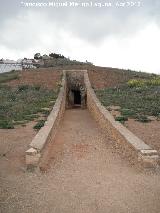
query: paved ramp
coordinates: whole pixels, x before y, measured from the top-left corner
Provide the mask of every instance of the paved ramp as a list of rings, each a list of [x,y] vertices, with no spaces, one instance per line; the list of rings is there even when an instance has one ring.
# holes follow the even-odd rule
[[[98,169],[98,170],[104,166],[103,170],[104,169],[113,169],[114,164],[118,168],[122,163],[119,156],[112,153],[113,150],[111,150],[113,141],[108,137],[103,134],[95,121],[91,116],[88,110],[82,110],[78,108],[76,109],[66,110],[64,118],[59,128],[59,130],[56,136],[54,143],[49,145],[44,155],[43,161],[41,162],[41,166],[42,170],[46,170],[50,167],[54,166],[51,164],[56,164],[63,160],[65,168],[67,165],[76,167],[79,166],[79,169],[83,169],[90,168],[90,172],[94,172],[94,169]]]
[[[137,169],[132,167],[116,153],[112,147],[113,142],[109,137],[104,136],[94,120],[89,113],[88,110],[72,109],[65,112],[64,120],[63,121],[56,136],[55,142],[48,147],[41,163],[42,170],[47,171],[50,178],[49,183],[49,197],[53,194],[53,202],[49,204],[55,208],[53,212],[80,213],[91,213],[95,212],[106,213],[144,213],[159,212],[160,206],[160,189],[157,176],[139,173]],[[51,191],[53,186],[55,190]],[[158,185],[159,191],[157,188]]]

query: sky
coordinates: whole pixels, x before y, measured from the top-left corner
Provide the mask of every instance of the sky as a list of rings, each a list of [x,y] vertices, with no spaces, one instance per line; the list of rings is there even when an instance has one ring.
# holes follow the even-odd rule
[[[0,0],[0,58],[18,59],[26,57],[33,58],[34,54],[39,52],[43,55],[55,52],[79,61],[87,61],[91,62],[95,65],[109,67],[123,68],[160,74],[160,0],[142,0],[138,1],[134,0],[70,0],[22,0]]]

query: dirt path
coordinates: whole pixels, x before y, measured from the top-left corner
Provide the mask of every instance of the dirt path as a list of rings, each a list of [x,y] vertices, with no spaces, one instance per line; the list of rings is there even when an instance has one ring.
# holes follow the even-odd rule
[[[114,152],[112,145],[113,141],[103,135],[95,122],[92,118],[87,110],[74,109],[66,111],[64,119],[59,129],[55,142],[46,152],[45,160],[40,164],[43,170],[49,168],[47,172],[43,174],[39,172],[33,173],[23,172],[17,176],[12,173],[5,176],[1,174],[1,212],[10,213],[38,213],[115,213],[159,213],[160,209],[160,178],[159,174],[151,174],[139,171],[135,168],[130,166],[127,162]]]
[[[18,175],[23,170],[25,170],[25,157],[24,153],[28,148],[31,141],[36,134],[37,133],[33,128],[33,126],[37,123],[34,121],[27,123],[25,127],[20,126],[20,125],[14,127],[16,128],[12,129],[0,129],[0,175],[7,176],[9,175],[7,174],[12,174]]]
[[[160,143],[159,139],[160,137],[160,121],[155,120],[147,123],[144,123],[136,121],[133,119],[129,119],[126,123],[125,121],[125,126],[132,132],[140,138],[147,144],[154,149],[156,149],[160,154]]]

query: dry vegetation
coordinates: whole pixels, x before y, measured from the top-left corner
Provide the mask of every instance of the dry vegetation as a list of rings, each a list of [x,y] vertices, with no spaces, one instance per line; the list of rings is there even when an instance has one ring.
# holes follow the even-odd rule
[[[23,125],[30,121],[34,120],[38,121],[34,128],[38,129],[42,127],[45,121],[47,116],[51,110],[56,100],[58,94],[59,82],[61,79],[61,71],[54,71],[50,69],[46,70],[40,69],[40,70],[21,71],[21,72],[17,71],[13,71],[8,73],[0,74],[0,128],[7,129],[13,129],[15,125],[19,125],[19,124]]]
[[[93,67],[89,74],[91,80],[92,86],[100,100],[103,104],[109,110],[116,120],[122,123],[130,130],[136,135],[153,148],[157,149],[160,153],[160,145],[159,141],[160,133],[160,125],[159,121],[160,115],[160,77],[154,74],[150,74],[141,72],[135,72],[128,70],[121,70],[109,68],[101,68],[93,69]]]
[[[116,119],[123,122],[130,118],[134,118],[140,121],[145,122],[149,121],[148,116],[157,116],[157,119],[159,119],[160,113],[160,77],[153,74],[149,74],[141,72],[135,72],[127,70],[107,69],[99,72],[95,71],[90,72],[91,79],[93,88],[94,88],[97,95],[103,104],[105,106],[109,108],[111,106],[118,106],[120,107],[119,111],[121,112],[122,116],[117,117]]]

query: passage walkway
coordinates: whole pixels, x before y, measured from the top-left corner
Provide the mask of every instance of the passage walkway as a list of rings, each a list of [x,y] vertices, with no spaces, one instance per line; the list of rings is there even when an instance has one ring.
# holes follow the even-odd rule
[[[139,174],[136,168],[132,168],[125,160],[121,159],[120,155],[114,153],[112,146],[113,141],[102,133],[97,124],[91,116],[88,110],[72,109],[65,112],[64,119],[60,127],[55,140],[55,143],[50,146],[42,164],[42,169],[50,168],[48,173],[53,174],[53,184],[57,188],[54,196],[57,199],[53,200],[54,208],[58,210],[54,212],[64,212],[69,213],[76,212],[91,213],[95,212],[106,213],[144,212],[152,213],[159,212],[160,206],[160,189],[156,188],[156,182],[159,186],[158,179],[151,178],[151,176]]]
[[[41,165],[41,169],[47,172],[41,173],[25,173],[18,176],[11,175],[3,180],[3,192],[7,198],[1,203],[3,212],[12,213],[70,213],[160,213],[160,178],[159,174],[154,174],[142,172],[135,168],[130,166],[128,162],[115,152],[112,146],[114,142],[108,136],[104,136],[96,123],[87,110],[75,109],[71,110],[66,110],[65,115],[55,139],[55,142],[47,147]]]

